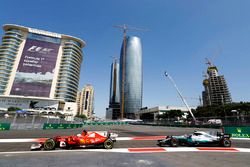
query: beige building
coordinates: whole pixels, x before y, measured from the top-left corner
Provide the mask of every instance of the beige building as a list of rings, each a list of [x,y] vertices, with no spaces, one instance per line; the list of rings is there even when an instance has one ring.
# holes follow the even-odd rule
[[[220,75],[219,76],[217,67],[211,64],[209,64],[207,71],[206,79],[203,80],[204,91],[202,92],[203,106],[220,105],[222,105],[232,103],[231,93],[230,92],[226,81],[223,75]]]
[[[79,91],[78,94],[77,102],[78,108],[78,113],[79,115],[83,115],[83,114],[87,116],[88,120],[90,118],[92,118],[94,111],[94,90],[93,86],[88,84],[88,85],[85,86],[82,90],[83,91]]]
[[[14,101],[18,101],[15,103],[6,103],[4,107],[19,107],[18,105],[22,98],[31,99],[27,103],[27,107],[22,109],[49,107],[49,104],[45,105],[45,101],[57,101],[57,105],[52,106],[54,107],[69,111],[76,113],[76,99],[79,81],[81,63],[83,58],[82,49],[85,45],[84,41],[78,38],[72,36],[45,31],[17,25],[8,24],[3,26],[5,33],[2,38],[2,43],[0,46],[0,98],[7,99],[13,97]],[[39,104],[42,98],[43,103]]]

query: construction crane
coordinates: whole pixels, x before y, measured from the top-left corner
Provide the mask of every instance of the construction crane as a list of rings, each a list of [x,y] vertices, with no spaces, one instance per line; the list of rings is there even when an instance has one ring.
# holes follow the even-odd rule
[[[178,88],[172,77],[166,72],[164,73],[167,78],[169,78],[169,79],[172,83],[177,91],[180,97],[187,108],[192,117],[195,124],[196,124],[196,119],[191,110],[189,106],[184,98]]]
[[[127,31],[146,31],[148,30],[139,28],[133,27],[131,27],[125,24],[121,25],[115,25],[112,27],[117,28],[118,28],[122,30],[123,32],[123,51],[122,68],[122,79],[121,96],[121,119],[124,119],[125,103],[125,91],[124,93],[125,85],[125,68],[126,70],[125,66],[126,62],[125,64],[126,58],[126,37]]]
[[[209,80],[209,78],[208,74],[203,71],[202,75],[205,79],[204,78],[203,84],[206,84],[204,86],[206,90],[207,84],[211,84]],[[207,88],[208,94],[208,103],[211,107],[211,101],[210,92],[209,88]]]
[[[202,100],[200,96],[198,97],[193,97],[183,96],[183,98],[188,99],[195,100],[199,100],[199,105],[202,106]]]
[[[205,63],[210,67],[214,66],[213,65],[212,61],[210,60],[206,57],[205,59]]]
[[[222,50],[220,46],[216,49],[216,50],[214,54],[209,58],[206,57],[205,59],[205,63],[208,64],[209,68],[210,67],[214,66],[213,62],[216,57],[220,55],[218,54],[220,54]]]

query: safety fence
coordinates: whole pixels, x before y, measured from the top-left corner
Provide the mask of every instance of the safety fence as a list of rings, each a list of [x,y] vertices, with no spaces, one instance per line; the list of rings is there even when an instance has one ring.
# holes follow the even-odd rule
[[[161,123],[157,122],[157,123],[155,122],[144,121],[140,122],[134,122],[129,124],[139,125],[143,125],[156,126],[160,126],[175,127],[190,128],[209,128],[218,129],[222,127],[221,125],[215,125],[211,124],[207,125],[201,125],[191,124],[175,123]]]
[[[14,123],[0,123],[0,131],[8,130],[12,129],[12,130],[37,129],[42,129],[46,130],[51,129],[68,129],[77,128],[81,128],[85,126],[103,126],[122,125],[126,125],[129,123],[125,122],[85,122],[83,123],[60,123],[62,124],[54,123],[18,123],[12,124]]]
[[[45,123],[43,126],[43,128],[44,130],[49,129],[68,129],[77,128],[81,128],[85,126],[90,126],[105,125],[103,126],[112,125],[126,125],[129,123],[125,122],[85,122],[87,123],[77,124],[51,124]]]
[[[128,125],[128,122],[86,122],[84,123],[82,124],[84,125]]]
[[[83,127],[83,124],[51,124],[45,123],[44,122],[43,127],[44,130],[49,129],[67,129],[78,128]]]

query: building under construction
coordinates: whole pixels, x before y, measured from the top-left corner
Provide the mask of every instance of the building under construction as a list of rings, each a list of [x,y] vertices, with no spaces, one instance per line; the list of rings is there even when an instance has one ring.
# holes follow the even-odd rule
[[[203,106],[220,105],[222,105],[227,104],[232,102],[231,96],[225,79],[223,75],[219,76],[217,67],[213,65],[212,64],[209,60],[206,61],[208,61],[207,65],[208,64],[207,74],[204,76],[206,77],[203,81],[203,85],[205,90],[202,92]]]

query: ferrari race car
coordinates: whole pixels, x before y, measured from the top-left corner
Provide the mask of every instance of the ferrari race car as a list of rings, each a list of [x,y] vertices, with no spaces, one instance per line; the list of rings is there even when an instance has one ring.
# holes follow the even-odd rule
[[[157,143],[158,146],[169,146],[176,147],[180,145],[183,146],[206,146],[210,145],[211,146],[215,146],[231,147],[231,144],[230,135],[221,133],[217,133],[217,135],[213,135],[207,132],[201,131],[195,131],[194,133],[189,135],[175,136],[166,136],[166,138],[161,140],[158,140]]]
[[[32,144],[31,149],[32,150],[53,150],[57,148],[66,148],[64,149],[79,148],[89,146],[100,146],[105,148],[106,149],[112,149],[114,144],[115,141],[116,143],[116,137],[118,137],[118,135],[114,133],[109,133],[105,131],[88,132],[84,130],[81,134],[74,135],[70,136],[55,136],[57,137],[47,139],[43,142],[41,142],[37,144]]]

